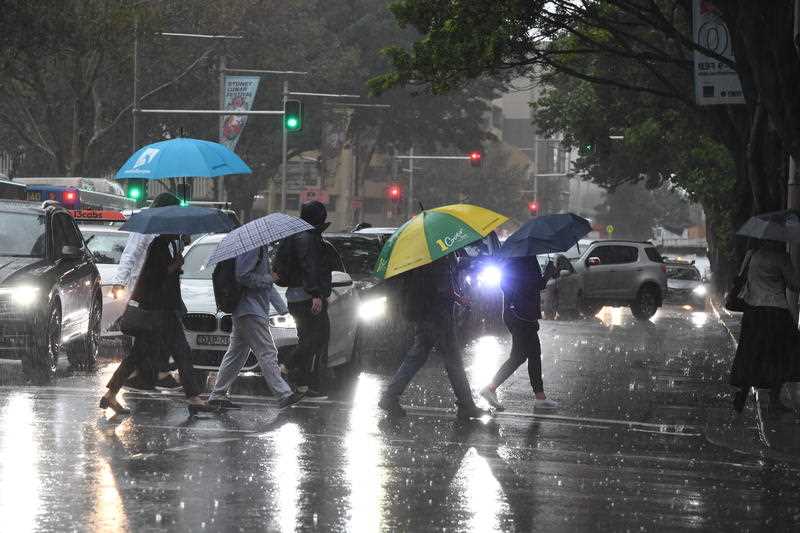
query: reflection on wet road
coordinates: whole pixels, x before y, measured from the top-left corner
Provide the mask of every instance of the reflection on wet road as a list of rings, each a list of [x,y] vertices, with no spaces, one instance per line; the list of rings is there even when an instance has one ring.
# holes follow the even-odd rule
[[[256,378],[245,378],[238,394],[244,410],[190,419],[179,395],[126,393],[123,399],[135,410],[132,417],[117,419],[95,408],[103,385],[115,365],[109,361],[95,374],[62,372],[52,386],[25,387],[17,367],[0,367],[0,514],[4,531],[123,530],[415,531],[590,530],[761,529],[790,529],[800,521],[800,464],[778,462],[766,456],[739,452],[706,436],[730,421],[726,377],[732,355],[730,339],[714,315],[675,308],[661,310],[649,323],[636,322],[627,310],[605,308],[592,320],[541,323],[545,391],[562,405],[557,411],[535,412],[524,366],[497,392],[508,409],[491,421],[457,423],[447,380],[435,356],[403,397],[411,416],[401,421],[386,421],[375,405],[387,376],[367,369],[347,389],[325,401],[307,401],[281,413]],[[486,383],[509,352],[509,339],[503,333],[486,332],[470,344],[465,357],[474,391]]]

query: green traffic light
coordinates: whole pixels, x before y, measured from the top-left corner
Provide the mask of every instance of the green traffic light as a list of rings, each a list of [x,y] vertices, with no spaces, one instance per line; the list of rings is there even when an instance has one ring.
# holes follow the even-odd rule
[[[289,130],[294,130],[299,129],[300,123],[299,118],[295,116],[288,116],[285,121],[286,127]]]
[[[131,199],[135,200],[139,200],[142,196],[142,192],[140,188],[136,187],[131,187],[128,191],[128,195]]]

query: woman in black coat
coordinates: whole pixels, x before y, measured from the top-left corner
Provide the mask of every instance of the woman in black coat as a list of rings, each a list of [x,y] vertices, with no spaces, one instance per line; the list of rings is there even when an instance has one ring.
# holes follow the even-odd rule
[[[155,329],[152,333],[137,336],[130,354],[124,358],[107,385],[108,390],[99,403],[101,408],[111,408],[118,414],[126,414],[130,412],[117,401],[116,397],[121,387],[141,363],[152,352],[163,348],[166,353],[170,353],[178,366],[181,383],[190,406],[190,411],[205,410],[206,404],[200,397],[194,386],[192,375],[191,350],[186,340],[180,317],[183,309],[180,287],[180,277],[183,261],[178,235],[160,235],[153,240],[148,250],[148,254],[130,300],[141,309],[150,312]]]

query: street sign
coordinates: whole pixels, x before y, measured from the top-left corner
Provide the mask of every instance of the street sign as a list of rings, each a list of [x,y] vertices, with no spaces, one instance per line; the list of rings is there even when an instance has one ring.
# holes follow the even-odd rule
[[[695,98],[698,105],[733,104],[745,104],[740,80],[736,71],[723,62],[694,50],[694,80]],[[710,0],[693,0],[693,36],[696,43],[730,60],[735,61],[730,34],[720,15],[719,11]]]
[[[324,204],[328,204],[330,199],[329,193],[328,192],[317,187],[307,187],[299,193],[299,199],[301,203],[304,203],[314,201],[318,201]]]
[[[613,225],[608,225],[606,228],[606,231],[609,237],[614,234],[615,228]]]

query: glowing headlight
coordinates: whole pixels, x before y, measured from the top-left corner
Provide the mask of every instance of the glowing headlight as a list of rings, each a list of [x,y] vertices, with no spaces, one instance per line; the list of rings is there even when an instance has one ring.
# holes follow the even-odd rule
[[[32,286],[20,286],[3,289],[0,289],[0,294],[9,294],[13,303],[20,306],[26,307],[31,305],[37,300],[39,293],[39,288]]]
[[[367,321],[379,318],[386,314],[387,304],[387,297],[381,297],[362,301],[358,311],[360,319]]]
[[[113,286],[109,291],[107,295],[111,298],[115,300],[120,300],[126,295],[127,291],[124,287],[113,288]]]
[[[296,324],[294,319],[291,314],[284,314],[282,315],[274,315],[269,318],[269,323],[271,327],[288,329],[292,329],[296,328]]]
[[[698,296],[705,296],[707,293],[707,289],[705,285],[698,285],[693,289],[693,293]]]
[[[502,272],[498,266],[490,265],[483,268],[478,274],[477,278],[479,285],[490,287],[497,287],[500,285],[502,278]]]

